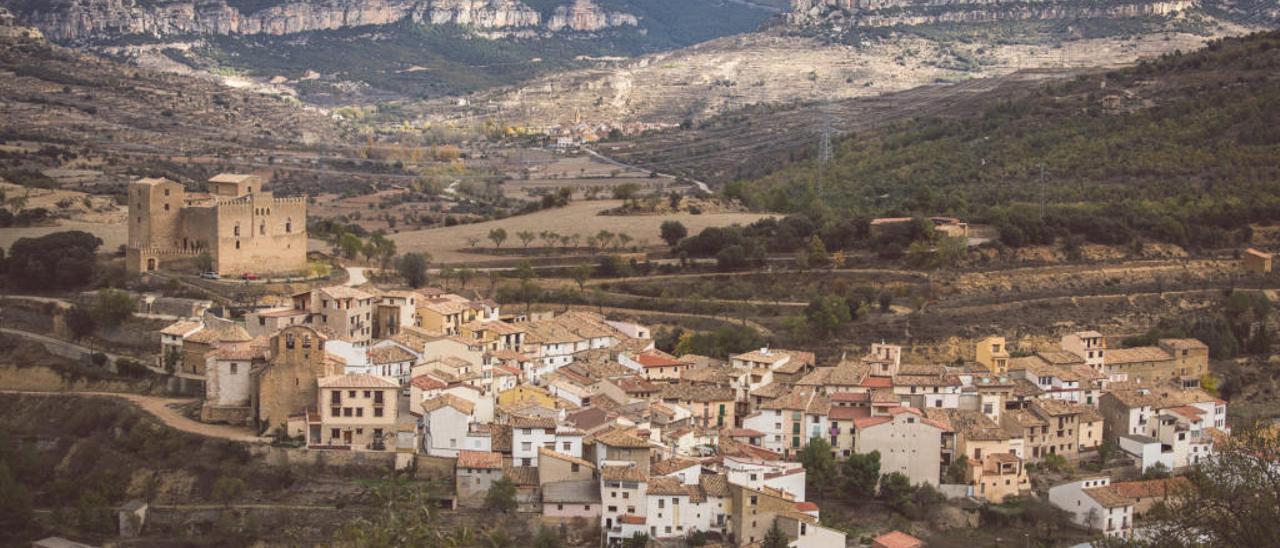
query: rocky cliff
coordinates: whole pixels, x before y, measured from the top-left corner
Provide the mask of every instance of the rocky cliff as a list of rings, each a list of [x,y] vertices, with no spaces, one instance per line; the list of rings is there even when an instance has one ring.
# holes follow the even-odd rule
[[[637,18],[631,14],[607,11],[589,0],[573,0],[572,5],[559,6],[545,21],[540,13],[519,0],[286,0],[250,2],[234,0],[0,0],[0,6],[7,6],[24,22],[40,29],[51,39],[67,43],[135,36],[292,34],[302,32],[395,23],[406,19],[428,24],[456,24],[489,30],[545,28],[550,31],[596,31],[611,27],[637,25]]]
[[[917,25],[947,23],[974,23],[1015,20],[1093,18],[1119,18],[1168,15],[1196,7],[1200,4],[1199,0],[792,0],[788,20],[799,25],[835,19],[861,27],[888,27],[896,25]]]

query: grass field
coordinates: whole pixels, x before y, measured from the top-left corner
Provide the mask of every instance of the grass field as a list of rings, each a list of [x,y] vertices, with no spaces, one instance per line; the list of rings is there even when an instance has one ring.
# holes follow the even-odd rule
[[[467,252],[467,238],[481,238],[481,247],[493,247],[487,236],[492,229],[504,228],[509,236],[503,247],[521,247],[515,233],[522,231],[552,231],[564,235],[580,234],[583,239],[602,230],[631,235],[637,243],[645,241],[652,246],[662,244],[659,235],[659,227],[665,220],[675,220],[683,223],[692,235],[710,226],[724,226],[736,223],[746,224],[770,215],[753,213],[712,213],[696,215],[685,212],[659,215],[611,216],[597,215],[601,211],[619,206],[622,202],[614,200],[574,202],[568,206],[500,220],[465,225],[404,232],[391,236],[400,252],[428,251],[437,263],[451,263],[495,260],[493,255]]]

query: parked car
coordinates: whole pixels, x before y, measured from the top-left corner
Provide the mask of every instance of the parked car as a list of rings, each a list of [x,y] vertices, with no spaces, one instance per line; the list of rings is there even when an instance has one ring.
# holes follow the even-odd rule
[[[242,279],[245,280],[258,280],[259,278],[256,274],[247,272],[242,275]]]
[[[209,280],[218,280],[222,277],[216,272],[208,271],[209,272],[204,272],[200,274],[201,278]]]

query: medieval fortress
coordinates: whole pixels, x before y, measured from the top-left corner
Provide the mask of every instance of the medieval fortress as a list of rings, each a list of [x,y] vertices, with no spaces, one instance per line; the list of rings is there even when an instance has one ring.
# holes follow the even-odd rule
[[[207,252],[213,259],[213,270],[222,275],[295,273],[305,269],[307,242],[305,197],[275,198],[272,192],[262,192],[263,180],[255,175],[221,174],[209,180],[207,193],[188,193],[181,184],[162,178],[144,178],[130,184],[128,189],[129,217],[126,263],[130,272],[155,271],[164,263],[191,258]]]

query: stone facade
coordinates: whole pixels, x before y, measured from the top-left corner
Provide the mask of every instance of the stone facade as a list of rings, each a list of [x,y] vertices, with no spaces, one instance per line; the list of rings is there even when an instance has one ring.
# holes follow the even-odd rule
[[[165,179],[144,178],[130,184],[128,190],[129,210],[126,264],[130,272],[153,271],[174,260],[190,259],[207,252],[214,259],[214,270],[223,275],[254,273],[293,273],[305,270],[307,241],[306,222],[306,199],[302,197],[277,198],[271,193],[262,191],[262,180],[256,176],[223,174],[209,180],[209,193],[187,193],[181,184]]]
[[[270,340],[270,360],[259,376],[255,405],[258,423],[267,433],[276,427],[286,425],[290,416],[303,414],[318,401],[318,379],[342,373],[341,365],[326,359],[324,347],[326,338],[314,329],[304,326],[294,326],[284,329]]]

